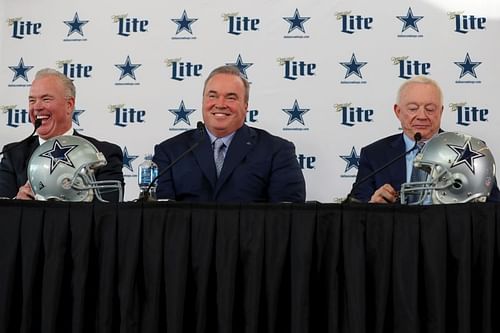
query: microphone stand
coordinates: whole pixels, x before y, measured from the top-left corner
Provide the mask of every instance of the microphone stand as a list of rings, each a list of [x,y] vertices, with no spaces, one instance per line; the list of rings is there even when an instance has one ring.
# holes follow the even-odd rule
[[[414,146],[410,149],[399,155],[394,158],[380,167],[376,169],[358,181],[354,183],[351,190],[347,196],[341,203],[349,203],[353,202],[357,203],[361,203],[362,201],[352,196],[352,192],[361,184],[388,167],[409,153],[413,151],[418,148],[418,143],[422,138],[421,133],[417,132],[414,136],[414,140],[415,142]]]

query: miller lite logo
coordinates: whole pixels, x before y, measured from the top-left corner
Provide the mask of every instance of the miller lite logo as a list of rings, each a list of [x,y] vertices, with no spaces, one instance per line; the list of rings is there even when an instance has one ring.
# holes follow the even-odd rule
[[[126,127],[130,124],[139,124],[145,122],[146,110],[139,110],[133,107],[127,107],[123,104],[118,104],[116,105],[109,105],[107,110],[111,113],[114,113],[114,126],[121,127]]]
[[[286,58],[278,58],[277,61],[280,66],[283,66],[283,78],[290,80],[295,80],[300,77],[313,76],[315,75],[316,65],[315,63],[307,63],[303,61],[298,61],[294,60],[294,57],[290,57]]]
[[[248,32],[255,31],[259,30],[260,18],[252,18],[244,16],[238,16],[238,13],[226,13],[222,15],[223,21],[227,22],[228,28],[228,33],[234,35],[239,35],[243,32]]]
[[[24,109],[21,109],[17,108],[17,105],[9,105],[7,106],[0,106],[0,110],[5,114],[7,115],[7,121],[6,125],[13,128],[17,128],[21,125],[28,124],[30,123],[29,118],[29,114],[28,110]]]
[[[454,21],[454,31],[461,34],[465,34],[472,30],[482,30],[486,29],[486,21],[487,21],[486,17],[477,17],[474,15],[463,15],[463,11],[459,12],[449,12],[447,13],[450,20]]]
[[[303,154],[298,154],[297,157],[297,159],[301,169],[315,169],[316,157],[314,156],[307,156]]]
[[[198,77],[202,75],[203,65],[190,62],[191,61],[182,61],[181,62],[182,58],[176,58],[172,59],[166,59],[165,62],[166,66],[171,68],[171,74],[170,78],[177,81],[182,81],[186,78],[193,77]]]
[[[407,56],[400,57],[395,57],[391,58],[393,65],[398,65],[399,73],[398,77],[404,79],[409,79],[413,77],[413,76],[428,75],[430,74],[431,63],[427,62],[423,62],[418,60],[412,60]]]
[[[345,103],[341,104],[335,104],[335,111],[341,113],[341,125],[351,127],[358,123],[368,123],[373,121],[374,109],[365,109],[361,107],[357,106],[358,107],[352,106],[352,103]]]
[[[8,26],[11,27],[12,31],[11,38],[19,39],[23,39],[27,36],[34,35],[40,35],[42,27],[42,23],[38,22],[28,21],[30,20],[23,21],[21,16],[14,18],[9,18],[7,21]]]
[[[119,36],[128,37],[133,33],[137,33],[146,32],[149,24],[149,20],[142,20],[138,18],[134,17],[128,17],[128,14],[122,14],[120,15],[113,15],[112,17],[113,23],[117,24],[118,31],[117,33]]]
[[[486,108],[482,108],[475,106],[467,106],[467,102],[462,102],[458,103],[450,103],[449,105],[452,112],[456,112],[457,118],[456,124],[462,126],[468,126],[472,123],[483,122],[487,122],[488,118],[489,110]]]
[[[74,65],[73,60],[61,60],[56,63],[57,67],[70,79],[85,78],[90,78],[93,67],[92,65],[87,65],[76,63]]]
[[[349,34],[353,34],[357,31],[368,30],[372,29],[372,25],[374,20],[373,17],[364,17],[360,15],[351,15],[351,11],[344,11],[335,13],[336,19],[341,21],[341,32]]]

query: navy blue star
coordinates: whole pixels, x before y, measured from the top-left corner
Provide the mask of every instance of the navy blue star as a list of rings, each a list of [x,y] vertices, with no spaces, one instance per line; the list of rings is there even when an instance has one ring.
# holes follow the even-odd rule
[[[287,21],[290,25],[288,32],[289,33],[294,30],[298,29],[304,33],[305,33],[305,30],[303,24],[311,18],[309,17],[301,17],[299,12],[297,8],[296,7],[295,12],[293,17],[283,17],[283,19]]]
[[[472,62],[470,58],[469,53],[467,53],[464,62],[454,62],[457,66],[461,67],[461,71],[460,78],[461,78],[467,74],[471,75],[475,78],[477,78],[475,71],[475,68],[481,64],[483,62]]]
[[[20,77],[21,77],[27,82],[28,82],[28,78],[26,72],[32,69],[35,66],[25,66],[24,63],[23,58],[21,57],[18,65],[16,66],[7,66],[15,73],[12,82],[13,82],[19,78]]]
[[[186,124],[190,125],[189,117],[187,117],[197,109],[186,109],[183,101],[182,99],[179,108],[175,109],[169,109],[167,110],[176,116],[173,126],[174,125],[175,125],[181,121],[181,120],[185,122]]]
[[[68,36],[69,36],[75,32],[76,32],[82,36],[83,36],[82,26],[88,23],[90,21],[86,20],[79,20],[78,14],[76,11],[74,17],[72,21],[62,21],[69,27],[69,31],[67,35]]]
[[[397,16],[398,19],[404,23],[402,30],[402,32],[403,32],[409,28],[411,28],[417,32],[419,32],[417,25],[417,22],[421,20],[424,16],[415,16],[413,15],[411,7],[409,7],[408,11],[406,16]]]
[[[192,34],[192,32],[191,25],[199,19],[195,18],[189,19],[185,10],[184,10],[182,15],[180,19],[171,19],[173,22],[177,24],[177,29],[176,34],[179,34],[183,29],[191,34]]]
[[[472,149],[470,141],[468,141],[463,145],[465,146],[448,145],[457,155],[456,160],[452,162],[451,168],[459,165],[464,164],[468,167],[473,174],[475,174],[474,160],[478,158],[484,157],[485,155],[479,152]]]
[[[132,166],[131,162],[138,158],[138,155],[129,155],[128,151],[126,146],[125,145],[123,152],[123,167],[125,167],[131,171],[132,172],[134,171]]]
[[[340,155],[340,156],[343,160],[347,162],[347,164],[344,172],[346,172],[350,170],[351,168],[355,168],[358,169],[359,167],[359,161],[360,157],[356,152],[354,145],[351,150],[351,151],[350,155]]]
[[[75,149],[79,145],[69,145],[65,146],[60,143],[56,138],[53,145],[51,150],[46,151],[38,156],[48,158],[51,160],[50,175],[54,171],[57,166],[61,163],[73,168],[75,167],[68,155],[71,151]]]
[[[126,76],[130,76],[132,79],[136,80],[135,74],[135,70],[142,65],[140,64],[132,64],[129,56],[127,56],[127,58],[124,64],[123,65],[117,64],[114,65],[121,70],[121,74],[119,80],[120,80]]]
[[[239,54],[237,58],[237,59],[236,63],[226,63],[226,65],[232,65],[238,67],[239,70],[243,76],[247,79],[248,79],[246,72],[246,71],[249,67],[253,65],[253,63],[244,63],[240,54]]]
[[[73,112],[72,116],[72,120],[76,125],[80,126],[79,117],[84,111],[85,113],[85,110],[76,110],[76,108]]]
[[[282,109],[282,111],[283,111],[289,115],[289,119],[288,120],[287,125],[290,125],[293,121],[297,121],[304,125],[305,125],[303,118],[303,115],[309,111],[311,109],[301,109],[298,103],[296,99],[292,108],[293,109]]]
[[[353,74],[357,76],[362,79],[362,75],[361,74],[360,69],[368,63],[366,62],[358,62],[356,58],[354,53],[353,52],[350,62],[341,62],[340,64],[347,69],[346,73],[345,78],[347,78]]]

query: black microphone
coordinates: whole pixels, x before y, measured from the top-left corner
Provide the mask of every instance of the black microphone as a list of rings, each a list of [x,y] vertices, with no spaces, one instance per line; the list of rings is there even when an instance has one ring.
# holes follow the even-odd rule
[[[151,182],[146,190],[147,191],[142,192],[138,200],[139,201],[154,201],[157,200],[150,197],[150,190],[157,180],[167,172],[179,161],[196,148],[204,140],[206,136],[205,131],[205,127],[203,122],[199,121],[197,124],[197,130],[200,132],[201,138],[176,158],[161,171]]]
[[[41,126],[42,122],[42,120],[40,119],[36,119],[34,125],[34,129],[32,133],[27,137],[24,139],[23,140],[11,145],[8,149],[4,149],[4,150],[0,152],[0,155],[4,154],[4,153],[9,151],[16,147],[30,138],[34,135],[37,129]]]
[[[358,203],[361,202],[359,199],[352,197],[353,192],[358,186],[374,176],[375,175],[382,171],[396,162],[400,159],[404,157],[409,153],[415,150],[418,146],[419,141],[421,141],[422,137],[421,133],[417,132],[414,136],[414,140],[415,142],[414,146],[410,149],[399,155],[382,166],[376,169],[372,172],[358,181],[354,183],[351,190],[347,196],[341,203],[356,202]]]

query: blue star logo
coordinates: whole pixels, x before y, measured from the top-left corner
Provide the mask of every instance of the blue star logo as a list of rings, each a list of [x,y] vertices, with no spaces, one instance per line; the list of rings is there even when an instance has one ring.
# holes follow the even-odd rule
[[[129,155],[128,151],[126,146],[125,145],[123,152],[123,167],[125,167],[131,171],[132,172],[134,171],[131,162],[138,158],[138,155]]]
[[[366,62],[358,62],[354,53],[353,53],[351,57],[351,58],[350,62],[341,62],[340,64],[347,69],[346,73],[345,78],[347,78],[353,74],[357,76],[362,79],[362,75],[361,74],[360,69],[368,63]]]
[[[475,174],[474,160],[478,158],[484,157],[485,155],[479,152],[472,149],[470,141],[468,141],[462,146],[448,145],[457,155],[451,166],[451,168],[459,165],[464,164],[468,167],[473,174]]]
[[[303,115],[309,111],[311,110],[309,109],[301,109],[298,103],[295,99],[293,107],[290,109],[282,109],[282,112],[283,111],[289,115],[289,119],[288,120],[287,125],[290,125],[292,122],[297,121],[301,123],[303,125],[305,125],[303,118]]]
[[[65,146],[60,143],[56,138],[51,149],[42,153],[38,156],[47,158],[51,160],[50,173],[51,174],[59,164],[63,164],[73,168],[75,168],[73,163],[69,157],[69,153],[79,145],[69,145]]]
[[[35,67],[33,66],[25,66],[24,63],[23,58],[21,57],[18,65],[16,66],[7,66],[15,73],[13,78],[12,81],[13,82],[19,78],[19,77],[23,78],[26,82],[28,82],[28,78],[26,73],[33,68]]]
[[[414,31],[419,32],[417,25],[417,22],[421,20],[424,16],[414,16],[411,8],[410,6],[406,15],[407,16],[397,16],[398,19],[404,23],[402,30],[402,32],[403,32],[409,28],[413,29]]]
[[[475,68],[481,64],[483,62],[475,62],[471,61],[469,54],[470,53],[467,53],[464,61],[462,62],[454,62],[457,66],[461,67],[461,71],[460,78],[461,78],[467,74],[471,75],[475,78],[477,78],[475,71]]]
[[[167,110],[176,116],[173,126],[174,125],[175,125],[181,121],[181,120],[185,122],[188,125],[190,125],[189,116],[192,113],[197,109],[186,109],[183,101],[182,99],[179,108],[175,109],[169,109]]]
[[[195,18],[189,19],[187,15],[186,10],[184,10],[182,15],[180,19],[171,19],[173,22],[177,24],[177,29],[176,34],[178,34],[182,31],[184,30],[192,34],[192,32],[191,25],[199,19]]]
[[[236,63],[226,63],[226,65],[232,65],[238,67],[239,70],[242,75],[247,79],[248,79],[248,77],[246,71],[249,67],[253,65],[253,63],[247,63],[243,62],[241,55],[239,54],[237,58]]]
[[[344,172],[348,172],[349,170],[353,168],[358,169],[359,167],[359,161],[360,157],[356,152],[354,145],[351,150],[351,151],[350,155],[340,155],[340,156],[343,160],[347,162],[346,168],[345,168]]]
[[[305,33],[305,30],[303,24],[311,18],[309,17],[301,17],[299,12],[297,8],[296,7],[295,12],[293,17],[283,17],[283,19],[287,21],[290,25],[288,32],[289,33],[296,29],[298,29],[304,33]]]
[[[85,110],[76,110],[76,108],[73,112],[72,116],[72,120],[76,125],[80,126],[79,117],[81,114],[85,112]]]
[[[76,32],[82,36],[84,36],[83,34],[82,27],[90,21],[86,20],[80,20],[77,12],[76,11],[74,17],[72,21],[62,21],[69,27],[69,31],[67,35],[68,36]]]
[[[119,64],[115,64],[115,68],[116,67],[121,70],[121,74],[119,80],[121,80],[126,76],[128,76],[135,80],[136,80],[135,71],[137,68],[141,66],[141,64],[135,64],[131,63],[130,57],[128,55],[125,62],[123,65]]]

